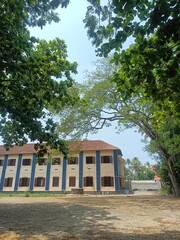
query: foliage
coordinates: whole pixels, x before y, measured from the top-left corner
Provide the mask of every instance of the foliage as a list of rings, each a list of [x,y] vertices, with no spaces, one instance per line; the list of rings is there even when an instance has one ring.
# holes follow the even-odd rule
[[[180,107],[179,103],[180,95],[179,81],[180,73],[179,69],[180,45],[180,31],[179,27],[180,23],[179,13],[180,9],[180,5],[179,1],[173,0],[163,1],[165,0],[153,1],[146,0],[134,1],[119,1],[113,0],[105,1],[89,0],[90,4],[88,8],[84,22],[88,30],[88,36],[92,39],[92,43],[97,47],[97,54],[107,56],[112,50],[114,54],[113,61],[120,66],[114,74],[113,80],[116,84],[116,89],[119,93],[124,101],[129,101],[135,98],[141,98],[141,103],[147,107],[150,102],[151,109],[151,114],[149,119],[150,125],[140,130],[150,130],[148,135],[151,139],[151,149],[159,154],[165,160],[173,190],[176,195],[180,197],[180,166],[179,143],[180,139],[179,135]],[[130,37],[134,39],[134,44],[125,50],[122,50],[123,45]],[[152,111],[154,107],[154,114]]]
[[[147,0],[131,1],[125,0],[121,1],[113,0],[106,1],[96,0],[87,0],[90,4],[87,10],[86,16],[84,20],[85,26],[88,30],[88,36],[92,39],[92,43],[97,47],[99,47],[98,52],[102,55],[107,55],[112,50],[119,51],[123,44],[129,37],[133,36],[136,42],[140,42],[144,38],[152,34],[157,33],[157,36],[161,38],[166,42],[169,42],[169,40],[178,41],[179,39],[179,10],[180,6],[179,1],[173,0],[166,0],[151,1]]]
[[[70,63],[67,59],[67,50],[64,41],[57,38],[51,41],[40,40],[30,36],[28,26],[38,26],[42,27],[47,23],[60,20],[54,11],[58,6],[65,7],[70,2],[61,0],[47,1],[42,0],[38,1],[34,0],[2,0],[0,6],[1,25],[0,34],[0,124],[0,133],[6,146],[10,146],[14,143],[19,144],[25,143],[29,140],[33,141],[37,140],[41,142],[44,141],[51,143],[55,141],[60,141],[55,133],[55,125],[49,112],[49,109],[52,104],[56,106],[56,102],[62,106],[72,101],[67,93],[67,89],[74,83],[70,73],[76,73],[76,63]]]
[[[125,160],[125,178],[129,180],[153,180],[155,174],[148,164],[149,163],[143,164],[141,163],[138,158],[137,159],[136,157],[131,160],[129,159]]]
[[[112,64],[110,59],[106,58],[101,60],[96,63],[96,68],[94,72],[87,74],[87,78],[88,80],[81,85],[74,86],[70,91],[76,95],[80,94],[81,98],[74,106],[67,106],[59,115],[60,123],[59,128],[59,132],[64,132],[63,137],[79,138],[88,133],[96,133],[97,131],[105,126],[109,126],[113,121],[117,121],[117,130],[120,131],[125,128],[137,127],[139,131],[145,139],[149,138],[150,142],[146,148],[149,153],[155,153],[158,158],[166,159],[166,167],[167,165],[167,161],[171,161],[171,169],[174,174],[178,184],[180,183],[179,174],[180,170],[179,159],[179,119],[170,117],[166,112],[161,110],[161,114],[159,114],[160,110],[160,106],[151,101],[144,98],[142,93],[143,91],[139,86],[139,93],[130,98],[126,99],[123,96],[120,91],[117,91],[116,84],[111,81],[113,77],[113,72],[119,67]]]
[[[122,66],[113,77],[116,83],[119,91],[124,94],[125,99],[131,96],[139,91],[139,85],[143,88],[144,97],[151,99],[163,109],[168,110],[170,115],[180,112],[179,103],[180,93],[179,80],[180,74],[178,60],[180,56],[179,40],[180,32],[179,28],[180,22],[178,15],[180,8],[180,3],[177,1],[150,1],[146,0],[138,1],[116,1],[110,0],[103,5],[104,1],[88,1],[91,3],[86,14],[85,25],[88,29],[88,35],[92,40],[96,47],[100,47],[97,51],[102,55],[106,56],[112,49],[114,52],[114,61]],[[122,51],[123,43],[130,37],[134,38],[135,44],[126,51]]]

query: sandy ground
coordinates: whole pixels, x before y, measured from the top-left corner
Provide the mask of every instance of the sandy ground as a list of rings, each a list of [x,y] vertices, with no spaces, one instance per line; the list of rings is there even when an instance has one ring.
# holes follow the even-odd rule
[[[101,239],[105,240],[110,239],[124,240],[129,239],[134,240],[143,239],[147,240],[164,239],[168,240],[173,239],[180,239],[180,199],[165,196],[153,195],[136,195],[97,196],[83,195],[85,196],[68,195],[64,197],[46,197],[42,198],[28,197],[0,197],[0,240],[17,240],[21,239],[36,240],[62,239],[63,240],[80,240]]]

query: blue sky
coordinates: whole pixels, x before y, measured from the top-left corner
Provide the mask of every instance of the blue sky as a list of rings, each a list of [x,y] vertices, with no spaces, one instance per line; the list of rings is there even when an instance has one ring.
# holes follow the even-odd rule
[[[95,50],[87,36],[87,32],[84,26],[83,21],[85,14],[87,6],[87,1],[77,0],[71,0],[71,2],[66,9],[59,9],[59,12],[61,20],[59,23],[53,23],[50,25],[45,26],[42,30],[39,28],[31,28],[31,34],[37,37],[48,40],[55,39],[53,38],[58,37],[64,40],[67,46],[68,54],[68,58],[71,62],[76,61],[78,64],[78,74],[74,77],[77,81],[81,83],[84,81],[83,76],[83,72],[86,70],[91,71],[93,67],[91,63],[97,60],[97,58],[95,54]],[[149,157],[147,153],[143,152],[142,147],[143,149],[144,145],[141,140],[142,138],[140,134],[134,129],[127,130],[121,133],[117,134],[114,123],[112,127],[104,128],[97,134],[88,136],[88,139],[96,140],[102,140],[120,148],[122,151],[125,159],[128,158],[138,157],[142,162],[147,162],[154,163],[153,159]]]

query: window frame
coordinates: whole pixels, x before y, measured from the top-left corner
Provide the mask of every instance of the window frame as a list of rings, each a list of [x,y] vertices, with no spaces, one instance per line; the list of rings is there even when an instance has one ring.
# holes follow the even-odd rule
[[[45,177],[37,177],[36,179],[35,177],[34,186],[37,187],[44,187],[45,185]]]
[[[95,156],[86,156],[86,164],[95,164]],[[91,158],[91,162],[90,160]]]
[[[13,183],[13,178],[11,177],[7,177],[9,178],[5,178],[4,183],[4,187],[12,187]]]
[[[31,166],[31,158],[23,158],[22,161],[22,166]]]
[[[7,167],[8,166],[15,166],[16,164],[16,159],[8,159]]]
[[[74,176],[69,176],[69,187],[76,187],[76,177]]]
[[[68,160],[68,165],[78,165],[78,157],[69,157]]]
[[[0,167],[3,167],[4,161],[3,159],[0,159]]]
[[[109,164],[113,162],[113,158],[112,155],[103,155],[105,156],[101,156],[101,163],[104,164]]]
[[[101,186],[104,187],[114,187],[114,177],[110,176],[104,176],[102,177],[101,178]]]
[[[53,176],[52,181],[52,187],[59,187],[59,177],[57,176]]]
[[[85,177],[84,178],[84,187],[93,187],[93,176],[87,176]]]
[[[29,187],[30,183],[30,178],[26,177],[23,177],[19,179],[19,187]]]

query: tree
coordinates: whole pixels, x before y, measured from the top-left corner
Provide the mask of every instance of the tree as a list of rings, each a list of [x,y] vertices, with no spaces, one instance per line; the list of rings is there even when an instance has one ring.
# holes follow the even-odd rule
[[[180,49],[179,47],[180,31],[179,27],[180,23],[179,13],[180,9],[180,2],[175,0],[163,1],[150,1],[146,0],[134,1],[121,1],[111,0],[106,2],[98,0],[90,0],[90,5],[87,11],[85,21],[85,25],[88,29],[88,36],[92,39],[92,43],[97,47],[97,54],[107,56],[111,51],[115,52],[113,61],[117,63],[120,67],[114,75],[114,82],[116,83],[117,91],[121,92],[121,97],[127,100],[140,94],[144,102],[148,103],[151,100],[156,108],[154,115],[154,128],[157,125],[154,137],[152,138],[155,149],[159,151],[166,163],[168,168],[168,172],[173,188],[175,194],[180,196],[180,191],[179,187],[180,183],[179,173],[180,165],[178,145],[179,143],[179,128],[180,114],[179,101],[180,97],[179,80],[179,63]],[[131,46],[126,50],[122,50],[123,45],[129,37],[133,37],[135,44]],[[173,124],[169,123],[173,117]],[[166,140],[164,135],[170,137]]]
[[[143,165],[139,160],[139,159],[135,157],[131,160],[129,159],[125,160],[125,178],[129,180],[153,180],[155,174],[147,164]]]
[[[111,81],[113,77],[113,73],[118,67],[110,63],[111,59],[103,59],[97,62],[95,71],[87,75],[88,80],[82,85],[76,86],[70,91],[76,95],[81,94],[81,99],[73,106],[69,106],[60,112],[60,121],[59,132],[64,132],[63,137],[69,136],[71,137],[78,138],[90,132],[92,133],[97,131],[105,126],[109,126],[112,121],[117,121],[117,130],[121,130],[123,128],[130,128],[134,126],[137,127],[142,136],[150,139],[150,144],[147,149],[151,153],[155,153],[165,160],[166,163],[169,170],[168,173],[172,183],[173,191],[177,196],[179,193],[180,180],[179,175],[180,170],[179,159],[179,120],[175,119],[170,121],[168,114],[159,114],[160,109],[159,105],[153,103],[154,102],[143,97],[143,89],[139,86],[139,93],[130,98],[125,99],[123,94],[119,91],[117,91],[116,84]]]
[[[47,23],[54,21],[59,21],[59,17],[54,10],[59,6],[66,7],[70,0],[62,0],[46,1],[42,0],[38,1],[34,0],[2,0],[0,6],[1,25],[0,32],[0,123],[0,133],[6,146],[10,146],[14,143],[19,144],[25,143],[29,140],[33,141],[37,140],[41,142],[46,140],[50,143],[56,143],[60,140],[55,132],[55,125],[50,115],[49,108],[51,104],[55,105],[58,100],[62,106],[73,101],[67,93],[67,89],[73,84],[72,73],[76,73],[76,63],[70,63],[67,59],[67,49],[63,40],[57,39],[48,42],[31,37],[27,26],[40,26],[41,28]]]

